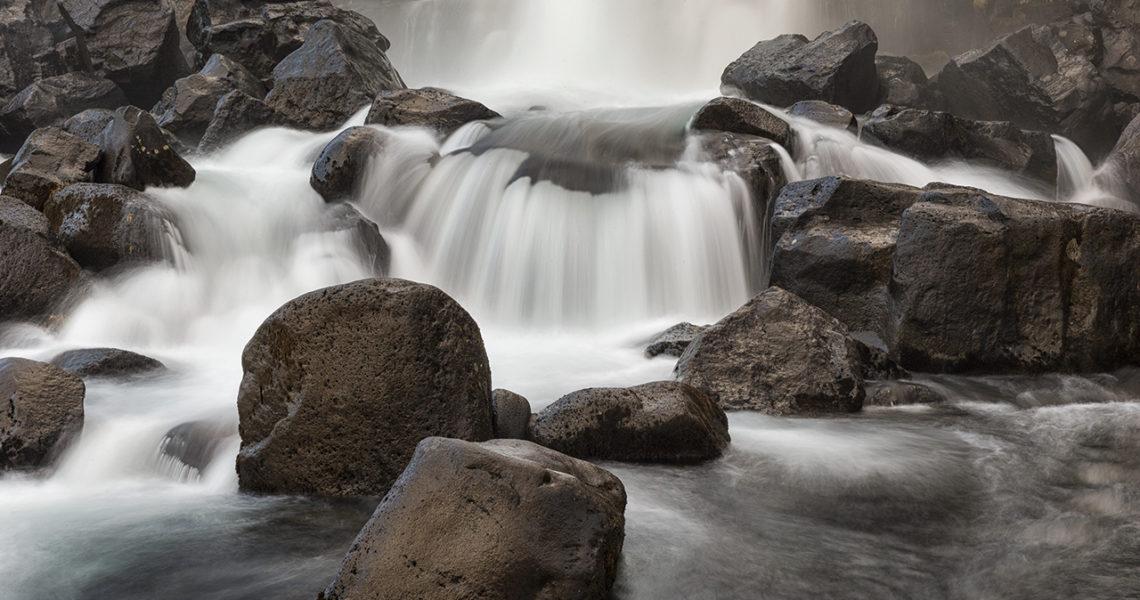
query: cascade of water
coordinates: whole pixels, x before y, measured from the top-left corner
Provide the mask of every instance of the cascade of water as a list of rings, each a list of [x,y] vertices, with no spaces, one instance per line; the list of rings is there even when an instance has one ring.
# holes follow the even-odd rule
[[[1107,164],[1095,169],[1090,160],[1074,142],[1058,135],[1053,135],[1057,155],[1058,173],[1057,200],[1085,204],[1135,212],[1140,209],[1136,204],[1125,199],[1127,195],[1118,183],[1116,174],[1112,172],[1112,166]]]

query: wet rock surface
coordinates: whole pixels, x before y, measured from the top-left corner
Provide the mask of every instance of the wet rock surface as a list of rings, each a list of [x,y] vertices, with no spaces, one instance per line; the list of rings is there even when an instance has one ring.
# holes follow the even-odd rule
[[[18,358],[0,358],[0,424],[0,470],[31,469],[50,466],[83,427],[85,385],[78,377],[49,364]]]
[[[17,198],[41,211],[53,192],[72,183],[90,181],[100,163],[102,153],[99,147],[58,128],[49,127],[35,130],[13,159],[11,166],[3,185],[3,194]]]
[[[83,377],[126,378],[138,375],[163,371],[167,368],[163,363],[157,360],[131,351],[114,348],[85,348],[66,351],[52,358],[50,363],[68,372]]]
[[[498,389],[492,391],[492,408],[494,423],[494,437],[500,439],[527,439],[528,433],[528,427],[532,416],[530,402],[524,397],[508,390]]]
[[[171,215],[148,195],[122,185],[85,183],[72,185],[55,192],[44,208],[44,213],[49,220],[53,237],[66,248],[71,256],[84,267],[96,270],[107,269],[124,263],[159,261],[169,258],[172,253],[167,241],[174,229]]]
[[[76,72],[39,80],[25,88],[10,100],[0,111],[0,125],[8,134],[0,145],[0,151],[12,149],[19,146],[25,137],[37,128],[59,124],[74,114],[86,109],[97,108],[113,109],[127,103],[127,98],[116,84],[105,78],[81,72]]]
[[[358,126],[346,129],[328,144],[314,163],[309,184],[328,202],[337,202],[351,199],[358,188],[365,175],[372,157],[384,150],[388,135],[372,127]]]
[[[141,191],[149,186],[168,187],[172,186],[185,187],[191,184],[196,176],[195,170],[171,145],[151,114],[133,106],[125,106],[115,111],[112,119],[97,138],[97,143],[103,150],[103,159],[95,177],[99,182],[124,185]]]
[[[478,102],[457,96],[445,90],[430,87],[418,89],[402,89],[380,92],[373,102],[366,119],[366,123],[388,126],[418,126],[431,128],[446,137],[468,122],[500,118],[502,116]]]
[[[326,207],[322,217],[322,223],[325,231],[345,232],[351,235],[366,264],[370,267],[373,274],[380,276],[388,274],[391,258],[391,250],[376,224],[362,215],[358,210],[348,203],[338,203]]]
[[[653,338],[649,343],[645,350],[646,357],[651,358],[661,355],[673,356],[679,358],[687,347],[706,327],[684,322],[671,327]]]
[[[49,239],[49,224],[43,215],[20,200],[0,195],[0,263],[4,266],[0,273],[0,321],[41,317],[60,305],[71,291],[78,280],[80,267],[65,251]]]
[[[786,147],[791,147],[792,131],[786,122],[770,112],[752,102],[738,98],[722,97],[710,102],[701,108],[693,117],[690,126],[693,130],[708,130],[729,132],[766,138]]]

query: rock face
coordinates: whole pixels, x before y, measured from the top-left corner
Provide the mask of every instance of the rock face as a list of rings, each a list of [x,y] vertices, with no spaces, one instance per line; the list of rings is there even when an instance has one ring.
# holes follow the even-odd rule
[[[34,468],[48,466],[80,431],[83,425],[85,385],[79,378],[52,365],[19,358],[0,359],[0,402],[4,409],[0,413],[0,470]]]
[[[806,100],[795,103],[790,110],[790,114],[808,119],[826,125],[854,132],[858,132],[858,123],[853,113],[849,110],[840,106],[817,100]]]
[[[368,105],[380,91],[405,88],[404,83],[379,46],[372,40],[351,29],[326,20],[316,23],[309,29],[303,45],[280,62],[273,70],[273,88],[264,100],[288,123],[301,128],[325,130],[337,127],[363,106]]]
[[[36,81],[63,74],[69,69],[58,41],[58,14],[50,14],[55,3],[33,0],[8,0],[0,9],[0,106],[19,91]]]
[[[1115,146],[1105,161],[1105,167],[1098,175],[1101,183],[1113,189],[1140,207],[1140,115],[1129,124],[1120,137]]]
[[[44,212],[50,222],[53,235],[83,267],[101,270],[128,262],[165,260],[169,255],[166,240],[167,233],[174,228],[170,217],[163,208],[145,194],[121,185],[81,183],[72,185],[57,191],[45,205]]]
[[[104,157],[97,174],[97,181],[118,184],[142,190],[149,186],[188,186],[195,180],[196,172],[169,144],[162,131],[150,114],[134,106],[124,106],[115,111],[113,118],[97,139],[97,144],[104,150]]]
[[[387,140],[386,134],[374,128],[357,126],[349,128],[343,131],[326,146],[314,164],[310,179],[310,185],[328,202],[337,202],[351,199],[357,189],[371,158],[383,150]]]
[[[380,232],[377,224],[366,218],[349,203],[338,203],[327,206],[322,216],[322,223],[325,231],[336,232],[346,232],[353,236],[358,249],[373,273],[378,276],[387,275],[390,266],[391,256],[390,248]]]
[[[382,91],[376,96],[365,123],[389,126],[419,126],[431,128],[446,137],[468,122],[500,118],[499,114],[476,101],[462,98],[444,90],[429,88]]]
[[[877,37],[868,25],[855,20],[834,31],[824,33],[812,41],[800,35],[783,35],[771,40],[760,42],[727,67],[722,76],[722,86],[741,90],[749,98],[769,104],[784,107],[801,100],[822,100],[843,106],[857,113],[866,112],[877,104],[879,93],[875,57],[878,48]]]
[[[59,0],[58,4],[74,34],[83,54],[89,58],[93,67],[121,86],[132,103],[143,106],[151,106],[158,100],[164,90],[176,79],[189,73],[179,45],[180,37],[173,8],[163,0]]]
[[[625,492],[620,480],[601,468],[525,441],[496,440],[480,444],[430,437],[419,444],[410,463],[353,544],[337,576],[322,596],[324,600],[358,600],[388,598],[471,598],[494,599],[533,598],[599,600],[609,598],[624,537]]]
[[[259,127],[276,124],[278,120],[277,113],[261,100],[250,96],[240,91],[235,90],[222,97],[217,103],[213,116],[202,137],[198,147],[199,151],[206,152],[216,150],[226,143]]]
[[[178,80],[164,92],[161,100],[152,110],[160,126],[178,136],[181,141],[191,147],[197,146],[214,118],[220,100],[235,90],[254,98],[264,97],[265,90],[260,81],[241,65],[220,54],[214,54],[207,62],[201,71]]]
[[[1103,51],[1098,64],[1101,73],[1109,83],[1118,97],[1140,98],[1140,6],[1133,0],[1097,0],[1090,3],[1092,19],[1100,36],[1100,42],[1103,46]]]
[[[685,322],[669,328],[651,340],[645,351],[646,358],[652,358],[663,354],[679,358],[687,347],[706,327],[699,326]]]
[[[242,447],[237,463],[240,486],[249,491],[330,495],[379,495],[385,493],[409,459],[418,441],[429,435],[442,435],[481,441],[492,436],[490,369],[477,325],[457,303],[435,287],[394,279],[373,279],[327,288],[294,299],[276,311],[259,328],[243,353],[244,374],[238,399]]]
[[[494,423],[494,437],[498,439],[526,439],[531,416],[531,409],[529,401],[524,397],[508,390],[497,389],[492,391],[492,408]]]
[[[90,181],[100,161],[101,152],[99,147],[58,128],[48,127],[37,130],[30,136],[13,159],[12,166],[3,185],[3,194],[18,198],[38,210],[42,210],[47,200],[54,191],[72,183]]]
[[[126,350],[111,348],[91,348],[66,351],[53,358],[50,362],[63,370],[81,377],[99,377],[120,378],[165,370],[165,365],[158,360]]]
[[[686,384],[678,382],[655,382],[631,388],[595,388],[583,390],[565,396],[539,413],[531,429],[531,439],[539,444],[574,457],[637,462],[693,463],[719,457],[730,442],[726,414],[708,395]]]
[[[849,336],[847,328],[834,318],[787,291],[774,286],[758,295],[738,310],[712,326],[691,343],[676,366],[677,378],[709,395],[723,408],[731,410],[754,410],[780,415],[854,412],[861,408],[865,393],[859,357],[860,344]]]
[[[0,150],[10,150],[20,144],[27,135],[37,128],[59,124],[72,115],[84,109],[99,108],[114,109],[127,103],[127,98],[119,87],[107,79],[86,73],[76,72],[37,81],[25,88],[8,102],[0,111],[0,126],[8,132],[7,142],[0,146]]]
[[[907,57],[879,56],[875,59],[881,95],[880,102],[884,104],[908,107],[928,107],[937,105],[940,101],[934,89],[930,84],[922,67]]]
[[[792,132],[787,123],[763,108],[750,101],[737,98],[722,97],[713,100],[701,108],[692,119],[690,126],[693,130],[708,130],[729,132],[757,136],[769,139],[785,147],[790,147]]]
[[[935,160],[958,158],[979,162],[1023,174],[1053,185],[1057,178],[1057,164],[1054,140],[1049,133],[1042,131],[1024,131],[1009,122],[989,121],[976,121],[960,118],[945,112],[884,106],[874,112],[863,128],[861,137],[922,160]]]
[[[31,318],[45,314],[60,303],[72,289],[80,273],[80,266],[65,252],[49,240],[49,223],[43,215],[20,200],[0,195],[0,265],[4,265],[0,272],[0,320]]]

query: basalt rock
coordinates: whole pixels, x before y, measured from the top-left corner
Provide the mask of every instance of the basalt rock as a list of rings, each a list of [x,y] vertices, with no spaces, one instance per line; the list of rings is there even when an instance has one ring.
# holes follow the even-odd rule
[[[97,138],[97,143],[103,150],[103,159],[96,176],[98,182],[119,184],[141,190],[149,186],[166,187],[170,186],[187,187],[194,181],[196,175],[194,170],[170,144],[164,133],[149,113],[133,106],[125,106],[115,111],[113,118]]]
[[[122,185],[82,183],[66,187],[54,193],[44,207],[44,213],[50,221],[53,237],[61,243],[81,266],[95,270],[102,270],[126,263],[137,262],[161,261],[169,257],[166,240],[169,231],[173,230],[172,219],[163,208],[147,195]]]
[[[101,153],[99,147],[58,128],[47,127],[34,131],[14,158],[9,172],[4,182],[3,194],[20,199],[40,211],[53,192],[73,183],[91,180],[100,161]]]
[[[83,426],[85,385],[79,378],[52,365],[20,358],[0,358],[0,406],[5,407],[0,413],[0,470],[19,469],[30,469],[49,466],[77,435]]]
[[[0,195],[0,263],[4,268],[0,270],[0,320],[20,319],[40,317],[59,305],[70,292],[79,277],[80,267],[71,257],[49,239],[49,224],[42,214],[18,199]]]
[[[678,382],[657,382],[630,388],[594,388],[578,391],[563,397],[539,413],[530,429],[530,439],[541,445],[578,458],[638,462],[693,463],[719,457],[730,442],[726,414],[708,395],[686,384]]]
[[[388,598],[476,598],[492,600],[527,598],[599,600],[609,599],[624,538],[625,490],[620,480],[604,469],[522,440],[494,440],[480,444],[433,437],[422,441],[404,472],[353,543],[334,581],[320,597],[324,600],[358,600]]]
[[[236,429],[231,422],[223,421],[199,420],[181,424],[167,431],[160,445],[160,450],[165,456],[193,469],[201,474],[213,463],[223,442],[237,433]]]
[[[502,116],[476,101],[462,98],[444,90],[429,88],[382,91],[376,96],[365,123],[389,126],[419,126],[434,129],[445,138],[465,124],[474,121],[494,119]]]
[[[387,134],[371,127],[357,126],[344,130],[326,146],[314,164],[310,179],[310,185],[328,202],[337,202],[351,199],[359,186],[372,157],[381,152],[387,142]]]
[[[54,357],[50,362],[63,370],[81,377],[125,378],[166,370],[165,365],[158,360],[130,351],[113,348],[87,348],[66,351]]]
[[[325,130],[337,127],[362,107],[370,104],[380,91],[405,88],[404,83],[384,53],[375,42],[353,30],[328,20],[315,23],[307,33],[304,44],[277,64],[273,71],[273,88],[265,100],[288,124],[307,129]]]
[[[1104,167],[1098,174],[1098,178],[1101,184],[1115,191],[1119,195],[1129,199],[1132,203],[1140,207],[1140,116],[1134,118],[1121,135],[1115,146],[1106,159]]]
[[[527,439],[528,429],[532,414],[529,401],[524,397],[508,390],[497,389],[492,391],[492,407],[494,423],[494,437],[498,439]]]
[[[760,42],[727,67],[722,76],[723,87],[741,90],[749,98],[784,108],[802,100],[822,100],[843,106],[858,114],[875,107],[879,98],[879,83],[874,59],[878,48],[877,37],[868,25],[854,21],[836,30],[824,33],[812,41],[801,35],[783,35],[771,40]]]
[[[687,347],[706,327],[684,322],[673,326],[653,338],[649,343],[645,350],[646,357],[651,358],[661,355],[667,355],[679,358]]]
[[[720,97],[703,106],[695,115],[689,126],[694,130],[707,130],[729,132],[766,138],[786,147],[791,147],[792,131],[786,122],[763,108],[752,102],[738,98]]]
[[[106,127],[114,119],[115,111],[111,109],[102,108],[86,109],[74,115],[63,122],[59,127],[65,131],[93,144],[97,144],[99,136]]]
[[[930,84],[924,71],[920,65],[906,57],[888,56],[877,56],[876,62],[880,91],[880,103],[906,107],[920,107],[925,108],[937,106],[940,100],[934,87]]]
[[[155,115],[157,124],[175,134],[184,143],[191,146],[197,146],[213,118],[216,107],[221,98],[235,89],[232,83],[222,78],[205,76],[198,73],[176,80],[172,87],[167,89],[159,103],[150,111]]]
[[[236,90],[222,97],[217,104],[212,118],[201,139],[198,149],[202,152],[214,151],[237,138],[258,128],[278,124],[279,120],[277,113],[263,101]]]
[[[216,77],[230,82],[237,90],[256,98],[263,98],[268,91],[256,76],[243,66],[222,54],[213,54],[206,62],[198,74],[208,77]]]
[[[380,232],[377,224],[363,216],[358,210],[348,203],[337,203],[326,207],[322,217],[324,231],[343,232],[351,235],[366,264],[374,275],[381,276],[386,275],[389,271],[391,256],[390,248]]]
[[[61,36],[60,25],[54,2],[45,2],[41,0],[9,0],[0,7],[0,105],[7,102],[12,96],[36,81],[66,73],[71,66],[60,49]]]
[[[795,103],[790,110],[790,114],[812,120],[818,123],[852,131],[854,133],[858,131],[858,123],[853,113],[846,108],[818,100],[806,100]]]
[[[91,108],[115,108],[127,103],[127,98],[116,84],[109,80],[98,76],[80,72],[74,72],[37,81],[25,88],[10,100],[0,111],[0,127],[8,133],[0,141],[0,151],[9,151],[18,147],[33,130],[42,127],[58,125],[79,111]]]
[[[865,394],[859,343],[850,336],[846,327],[833,317],[795,295],[776,287],[771,287],[705,331],[692,342],[678,362],[675,373],[678,379],[707,394],[726,410],[754,410],[780,415],[839,413],[859,411]]]
[[[243,376],[238,401],[242,447],[237,462],[240,487],[248,491],[329,495],[384,495],[408,461],[420,439],[434,434],[479,441],[492,436],[490,371],[477,324],[456,302],[435,287],[394,279],[370,279],[319,290],[287,302],[261,325],[243,352]]]

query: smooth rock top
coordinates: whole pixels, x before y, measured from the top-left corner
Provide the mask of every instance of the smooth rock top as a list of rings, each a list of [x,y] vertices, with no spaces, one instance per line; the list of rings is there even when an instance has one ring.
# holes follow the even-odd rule
[[[113,348],[89,348],[66,351],[54,357],[50,362],[64,370],[82,377],[124,377],[165,370],[165,365],[158,360],[130,351]]]
[[[763,108],[750,101],[738,98],[720,97],[706,104],[693,117],[690,126],[693,130],[708,130],[723,131],[767,138],[785,147],[789,147],[792,140],[792,131],[786,122]]]
[[[460,97],[444,90],[429,88],[383,91],[377,94],[365,123],[389,126],[420,126],[434,129],[446,137],[468,122],[500,118],[499,114],[476,101]]]
[[[0,359],[0,470],[32,468],[48,466],[80,431],[83,424],[85,387],[81,379],[52,365],[19,358]]]
[[[56,307],[65,299],[78,279],[80,267],[71,257],[48,238],[47,221],[43,215],[22,201],[0,195],[0,298],[0,321],[39,317]]]
[[[508,390],[497,389],[492,391],[492,406],[494,421],[494,436],[498,439],[527,439],[528,428],[532,414],[529,401],[524,397]]]
[[[325,147],[313,165],[309,184],[328,202],[337,202],[351,199],[364,177],[372,157],[380,153],[386,145],[388,134],[372,127],[358,126],[345,129]]]
[[[492,437],[490,372],[479,329],[465,310],[436,287],[395,279],[369,279],[316,291],[287,302],[260,326],[243,353],[244,376],[239,390],[238,401],[242,447],[237,463],[240,487],[250,491],[328,495],[383,495],[407,463],[417,443],[426,436],[441,435],[479,441]]]
[[[480,444],[432,437],[422,441],[404,472],[354,542],[335,580],[320,597],[324,600],[370,600],[404,598],[478,598],[488,600],[536,598],[555,600],[602,600],[609,599],[624,538],[625,489],[619,479],[603,469],[525,441],[496,440]]]

